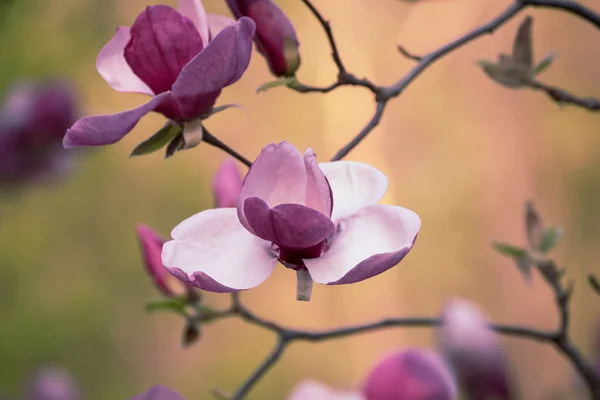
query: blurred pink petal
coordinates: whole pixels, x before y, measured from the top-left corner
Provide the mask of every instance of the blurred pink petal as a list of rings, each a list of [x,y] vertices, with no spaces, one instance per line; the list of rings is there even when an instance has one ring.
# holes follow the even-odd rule
[[[167,284],[166,279],[171,275],[162,263],[161,255],[162,251],[162,247],[165,241],[162,237],[145,225],[138,225],[136,229],[139,241],[142,248],[142,253],[145,266],[155,285],[161,293],[167,296],[172,296],[174,294]]]
[[[91,146],[109,144],[114,143],[120,140],[135,127],[141,118],[161,105],[171,95],[168,93],[163,93],[154,97],[147,103],[134,109],[111,115],[91,116],[84,117],[75,122],[73,126],[67,130],[63,142],[64,148],[72,148],[82,146]]]
[[[199,0],[178,0],[178,6],[177,8],[180,14],[192,21],[197,29],[205,48],[210,40],[208,17],[201,1]]]
[[[186,400],[177,393],[163,386],[153,386],[146,392],[142,394],[133,397],[129,400]]]
[[[239,197],[242,186],[242,176],[237,166],[237,161],[232,158],[229,158],[222,163],[214,176],[212,183],[212,187],[214,195],[216,208],[229,207],[236,207],[238,202]]]
[[[221,89],[236,82],[247,68],[251,59],[252,41],[255,27],[253,22],[248,18],[242,18],[235,24],[226,27],[194,58],[184,67],[172,87],[172,93],[178,104],[184,118],[194,118],[209,111],[219,94]]]
[[[294,387],[290,395],[287,400],[366,400],[364,396],[357,392],[341,391],[332,389],[321,383],[313,380],[309,380],[300,383]]]
[[[438,333],[438,341],[443,352],[455,371],[458,380],[462,382],[463,389],[474,399],[486,399],[491,398],[508,400],[515,398],[509,381],[508,368],[503,351],[495,334],[490,330],[486,319],[476,306],[465,300],[457,298],[447,302],[443,314],[443,324]]]
[[[351,215],[365,207],[376,204],[382,199],[386,192],[389,184],[389,180],[380,170],[367,164],[351,161],[338,161],[319,164],[328,181],[333,193],[333,211],[331,217],[334,222]]]
[[[102,48],[97,57],[96,62],[97,71],[114,90],[124,92],[135,92],[150,95],[154,94],[150,88],[134,73],[124,57],[124,49],[130,39],[129,27],[119,27],[111,40]]]
[[[201,52],[205,46],[194,23],[169,6],[157,5],[148,7],[136,19],[130,30],[131,37],[124,50],[124,57],[135,74],[143,81],[157,94],[169,91],[186,64]]]
[[[351,216],[340,221],[335,235],[329,243],[329,249],[318,258],[305,259],[304,263],[314,281],[323,284],[344,284],[357,282],[377,275],[398,264],[411,249],[415,241],[421,225],[420,217],[412,211],[398,206],[380,205],[374,205],[362,209]]]
[[[29,383],[27,390],[27,400],[82,400],[82,395],[79,388],[71,376],[63,369],[56,367],[42,367],[34,374]]]
[[[457,399],[457,386],[440,356],[432,351],[417,349],[409,349],[390,354],[377,363],[366,379],[363,390],[365,400],[453,400]]]
[[[277,262],[276,256],[272,251],[269,244],[246,231],[238,221],[235,208],[220,208],[203,211],[185,220],[175,227],[171,235],[173,240],[163,244],[162,261],[178,279],[188,280],[190,284],[205,290],[220,292],[224,292],[248,289],[259,285],[270,275]]]

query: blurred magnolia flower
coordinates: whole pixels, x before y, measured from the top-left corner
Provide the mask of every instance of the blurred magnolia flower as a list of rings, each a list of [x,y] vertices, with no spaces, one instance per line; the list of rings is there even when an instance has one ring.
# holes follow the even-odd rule
[[[225,17],[206,14],[200,0],[178,0],[178,11],[168,6],[162,5],[149,6],[137,18],[131,27],[119,27],[115,35],[101,50],[96,61],[97,70],[112,88],[118,91],[142,93],[153,97],[146,104],[131,110],[112,115],[90,116],[80,119],[68,130],[63,143],[66,148],[112,144],[118,141],[131,131],[142,117],[152,111],[162,114],[183,130],[183,136],[186,146],[200,143],[202,136],[202,128],[199,121],[210,113],[223,88],[236,82],[247,68],[250,60],[255,24],[250,18],[242,18],[235,23],[225,21]]]
[[[82,396],[79,389],[69,374],[62,369],[55,367],[42,367],[32,377],[28,384],[26,398],[28,400],[81,400]]]
[[[221,164],[212,181],[212,187],[215,200],[215,208],[230,207],[236,207],[238,202],[239,197],[242,186],[242,176],[237,166],[236,162],[233,158],[229,158]]]
[[[293,76],[300,65],[299,43],[296,36],[296,31],[290,20],[280,8],[272,0],[227,0],[230,9],[236,18],[244,16],[250,17],[256,24],[256,34],[254,38],[258,50],[265,58],[272,73],[277,76]]]
[[[175,392],[163,386],[154,386],[144,393],[133,397],[129,400],[185,400],[184,398]]]
[[[446,304],[443,316],[443,324],[437,333],[440,346],[468,398],[475,400],[500,399],[515,399],[509,380],[508,366],[502,349],[496,337],[490,329],[484,316],[475,306],[463,299],[453,299]]]
[[[355,283],[379,274],[399,263],[413,246],[421,225],[419,215],[402,207],[377,204],[388,188],[388,178],[374,167],[358,162],[341,161],[319,164],[311,148],[303,154],[287,141],[266,146],[252,165],[243,183],[237,209],[222,208],[203,211],[180,223],[172,232],[173,239],[163,246],[162,260],[175,276],[202,289],[215,292],[231,292],[252,288],[263,282],[272,272],[278,260],[288,268],[296,270],[298,275],[298,300],[309,300],[313,281],[329,285]]]
[[[21,81],[16,83],[5,93],[4,101],[0,110],[0,184],[12,185],[29,182],[33,180],[59,175],[67,170],[72,155],[66,153],[61,145],[65,130],[73,123],[77,115],[76,96],[71,86],[62,81],[37,82],[33,81]]]
[[[440,356],[430,350],[408,349],[389,354],[376,364],[369,374],[361,390],[350,392],[343,392],[334,390],[314,381],[303,382],[296,386],[288,400],[453,400],[457,398],[457,390],[453,379]]]

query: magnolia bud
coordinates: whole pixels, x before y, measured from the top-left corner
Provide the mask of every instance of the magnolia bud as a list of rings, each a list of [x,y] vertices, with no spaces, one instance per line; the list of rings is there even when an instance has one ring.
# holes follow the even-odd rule
[[[486,320],[480,311],[473,304],[461,299],[453,299],[446,304],[443,316],[443,324],[438,333],[438,339],[442,350],[452,367],[468,398],[480,400],[492,399],[505,400],[514,398],[509,384],[507,366],[502,349],[495,335],[490,329]]]
[[[69,374],[60,368],[52,367],[45,367],[38,370],[34,375],[29,383],[27,394],[27,400],[80,400],[82,397],[78,388]]]
[[[229,7],[236,18],[244,16],[250,17],[256,23],[256,31],[254,39],[258,50],[266,59],[273,74],[277,76],[293,76],[300,65],[299,45],[294,27],[283,11],[272,0],[226,0]]]
[[[363,388],[364,400],[420,400],[424,399],[453,400],[457,398],[457,389],[452,377],[440,356],[433,351],[417,349],[408,349],[388,355],[381,360],[372,370],[367,379]]]
[[[144,263],[147,272],[150,276],[157,289],[164,295],[168,297],[172,297],[178,294],[168,282],[178,282],[184,289],[189,299],[195,299],[197,295],[194,288],[185,283],[175,279],[163,265],[161,255],[162,251],[162,247],[165,241],[162,237],[150,228],[144,225],[137,225],[137,234],[141,246]]]
[[[232,157],[223,162],[215,174],[213,180],[212,185],[215,201],[215,207],[219,208],[228,207],[237,207],[238,200],[242,185],[242,176],[237,167],[236,162]]]

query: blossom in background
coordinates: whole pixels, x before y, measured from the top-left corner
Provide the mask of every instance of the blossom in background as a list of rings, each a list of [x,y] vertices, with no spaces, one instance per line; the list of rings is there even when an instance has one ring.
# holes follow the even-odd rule
[[[361,389],[354,391],[338,391],[314,381],[306,381],[299,384],[294,388],[288,400],[453,400],[457,398],[457,388],[452,377],[440,356],[433,351],[417,349],[406,349],[386,356],[377,363],[368,375]]]
[[[299,281],[306,281],[332,285],[358,282],[379,274],[399,263],[413,246],[421,225],[420,217],[412,211],[401,207],[377,204],[387,190],[388,178],[373,166],[357,162],[343,161],[318,164],[314,152],[309,149],[303,154],[288,142],[267,145],[252,165],[243,183],[237,208],[220,208],[203,211],[183,221],[171,233],[173,240],[164,244],[162,256],[163,262],[178,278],[202,289],[215,292],[230,292],[252,288],[263,282],[272,272],[278,260],[287,267],[298,271]],[[310,291],[299,287],[299,298],[310,295]]]
[[[65,131],[75,120],[78,112],[76,96],[72,87],[64,81],[51,80],[49,81],[19,81],[12,85],[5,94],[3,103],[0,109],[0,184],[13,185],[30,182],[42,178],[52,177],[65,172],[73,156],[62,149],[61,141]]]
[[[137,18],[131,27],[119,27],[115,35],[101,50],[96,61],[97,70],[112,88],[118,91],[142,93],[153,97],[146,104],[131,110],[112,115],[90,116],[79,119],[67,132],[63,141],[65,148],[111,144],[118,141],[131,131],[142,117],[152,111],[160,113],[169,119],[183,126],[184,137],[193,135],[202,129],[197,120],[210,112],[223,88],[237,81],[246,69],[250,60],[255,24],[250,18],[241,18],[236,22],[227,23],[222,16],[206,14],[200,0],[178,0],[178,11],[168,6],[162,5],[149,6]]]
[[[144,393],[133,397],[129,400],[185,400],[184,398],[175,392],[163,386],[156,385],[152,387]]]
[[[215,208],[232,207],[236,207],[238,202],[242,186],[243,178],[237,166],[237,162],[232,158],[228,158],[222,163],[214,176],[212,183],[212,187],[215,204]]]
[[[256,34],[254,38],[258,50],[265,58],[272,73],[277,76],[293,76],[300,65],[299,44],[294,26],[282,10],[272,0],[227,0],[227,4],[236,18],[244,16],[250,17],[256,23]]]
[[[67,372],[60,368],[48,366],[41,368],[35,372],[28,382],[25,400],[82,400],[82,394],[72,378]]]
[[[443,323],[438,332],[438,340],[442,351],[452,368],[465,393],[469,399],[486,400],[486,399],[507,400],[515,398],[509,377],[508,366],[502,349],[497,338],[490,329],[485,318],[476,306],[463,299],[453,299],[447,302],[443,315]]]

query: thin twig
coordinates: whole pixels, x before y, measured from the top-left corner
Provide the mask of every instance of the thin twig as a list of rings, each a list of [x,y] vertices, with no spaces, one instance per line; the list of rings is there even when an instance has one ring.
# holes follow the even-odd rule
[[[252,162],[240,154],[232,148],[228,146],[222,142],[217,138],[211,134],[204,128],[202,140],[207,143],[211,145],[224,151],[238,160],[244,164],[249,167],[251,166]]]
[[[536,81],[534,81],[528,86],[534,90],[540,90],[547,94],[551,99],[560,105],[567,104],[573,104],[591,111],[600,111],[600,100],[595,98],[590,97],[582,98],[570,93],[565,90]]]
[[[379,123],[382,117],[386,107],[387,101],[379,101],[376,106],[376,110],[373,116],[366,126],[346,145],[339,150],[334,156],[331,161],[341,160],[343,158],[365,138]]]
[[[571,13],[588,21],[600,29],[600,15],[578,2],[569,0],[515,0],[526,6],[549,8],[557,9]]]
[[[421,61],[423,57],[422,56],[418,56],[411,53],[402,46],[400,45],[397,46],[399,52],[405,57],[414,61],[418,61],[419,62]]]

